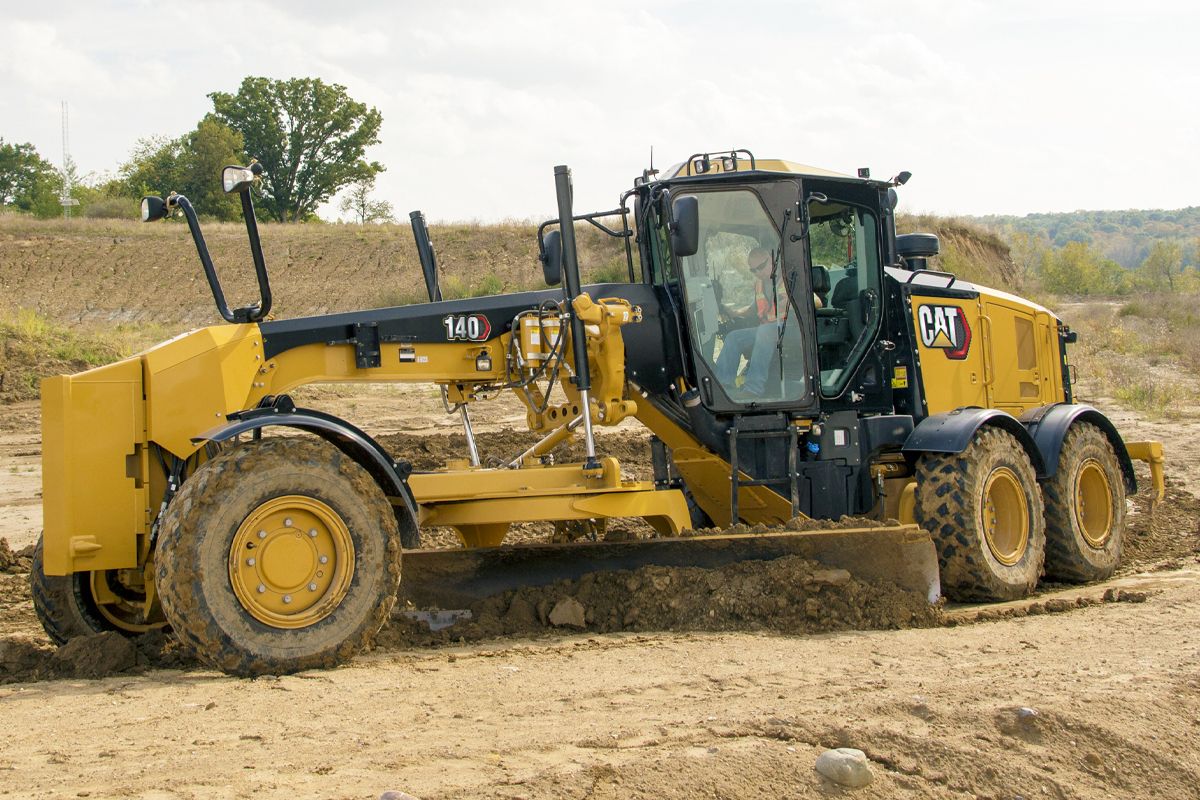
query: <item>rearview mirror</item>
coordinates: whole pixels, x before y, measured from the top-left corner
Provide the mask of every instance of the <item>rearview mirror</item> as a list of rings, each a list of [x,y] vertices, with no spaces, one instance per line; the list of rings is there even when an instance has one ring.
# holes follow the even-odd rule
[[[543,242],[544,251],[541,258],[545,283],[550,286],[556,286],[561,284],[562,278],[562,236],[560,230],[553,230],[545,234]]]
[[[144,222],[156,221],[167,217],[169,213],[169,208],[163,198],[156,196],[144,196],[141,202],[141,220]]]
[[[224,192],[228,194],[245,192],[264,171],[260,163],[252,162],[248,167],[235,166],[225,166],[222,171],[222,185]]]
[[[677,257],[687,257],[695,254],[698,250],[699,230],[698,199],[694,196],[684,196],[675,200],[672,206],[673,222],[670,230],[672,250]]]

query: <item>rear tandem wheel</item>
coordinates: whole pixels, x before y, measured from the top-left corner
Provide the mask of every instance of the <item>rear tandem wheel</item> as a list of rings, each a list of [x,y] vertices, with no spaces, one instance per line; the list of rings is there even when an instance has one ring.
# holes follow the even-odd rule
[[[925,453],[917,461],[915,517],[918,524],[932,535],[937,548],[943,593],[952,600],[1009,600],[1022,598],[1032,592],[1042,572],[1046,535],[1042,496],[1030,458],[1016,438],[998,427],[986,426],[979,429],[966,449],[960,454]]]
[[[1087,582],[1109,578],[1118,564],[1122,550],[1126,507],[1124,477],[1111,442],[1099,428],[1087,423],[1076,423],[1070,427],[1062,445],[1056,475],[1043,482],[1047,527],[1046,574],[1057,579],[1074,582]]]
[[[186,481],[166,512],[156,555],[157,585],[165,613],[177,635],[211,665],[235,675],[278,674],[338,665],[366,645],[389,617],[400,576],[401,543],[396,518],[382,491],[358,464],[328,444],[307,439],[277,438],[249,442],[219,454]]]

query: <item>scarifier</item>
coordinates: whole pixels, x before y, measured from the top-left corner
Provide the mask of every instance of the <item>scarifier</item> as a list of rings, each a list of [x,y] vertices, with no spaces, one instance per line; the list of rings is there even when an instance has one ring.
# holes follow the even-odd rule
[[[1124,442],[1103,413],[1072,401],[1067,326],[1041,306],[928,269],[938,237],[895,233],[896,190],[909,173],[882,182],[736,152],[696,154],[663,174],[647,169],[612,211],[574,215],[569,169],[555,167],[558,216],[537,230],[539,257],[550,289],[443,302],[436,261],[422,213],[413,212],[412,224],[430,303],[288,320],[268,319],[273,300],[250,195],[262,167],[226,167],[223,189],[240,195],[260,296],[254,305],[230,308],[187,197],[144,198],[144,220],[184,214],[224,325],[193,331],[120,363],[43,382],[45,530],[31,577],[36,610],[56,643],[107,629],[134,635],[168,624],[208,662],[232,674],[277,673],[340,663],[364,645],[388,618],[399,588],[411,602],[446,609],[515,586],[646,564],[710,566],[797,554],[872,580],[890,580],[929,599],[1011,599],[1032,592],[1042,574],[1083,582],[1109,576],[1119,561],[1127,493],[1137,491],[1131,458],[1149,461],[1156,491],[1163,494],[1161,444]],[[436,471],[417,472],[347,420],[296,406],[287,392],[309,383],[330,382],[433,382],[462,423],[468,453]],[[501,463],[482,465],[471,424],[471,405],[506,391],[520,399],[538,443]],[[590,224],[623,243],[627,280],[580,287],[575,224]],[[618,461],[603,454],[593,430],[634,418],[647,428],[655,480],[624,481]],[[741,524],[774,526],[802,516],[832,520],[847,516],[899,521],[875,527],[694,536],[690,530]],[[511,523],[536,520],[587,533],[596,541],[504,546]],[[644,519],[657,535],[630,542],[602,542],[608,519]],[[458,531],[461,551],[421,550],[421,530],[437,525]],[[585,441],[583,463],[554,463],[552,450],[578,435]]]

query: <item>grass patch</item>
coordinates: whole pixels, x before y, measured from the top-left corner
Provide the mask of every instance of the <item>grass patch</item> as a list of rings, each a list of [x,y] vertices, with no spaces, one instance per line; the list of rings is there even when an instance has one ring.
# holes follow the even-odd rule
[[[1114,398],[1123,405],[1133,409],[1158,416],[1166,416],[1169,409],[1184,399],[1184,393],[1180,387],[1149,379],[1140,382],[1119,386],[1114,391]]]
[[[145,328],[119,327],[113,331],[102,333],[77,332],[58,325],[31,309],[20,309],[0,318],[0,404],[36,399],[39,395],[40,379],[54,375],[74,373],[111,363],[143,348],[152,341],[165,337],[157,327]]]

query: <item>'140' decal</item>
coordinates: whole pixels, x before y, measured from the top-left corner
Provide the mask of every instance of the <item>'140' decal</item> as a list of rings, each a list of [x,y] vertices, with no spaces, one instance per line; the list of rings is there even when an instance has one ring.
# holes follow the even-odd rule
[[[488,339],[491,332],[491,326],[487,317],[482,314],[470,314],[468,315],[449,315],[443,318],[443,324],[446,329],[447,339],[451,341],[459,340],[468,341],[484,341]]]
[[[971,343],[972,333],[961,308],[957,306],[937,305],[921,305],[918,309],[917,316],[919,332],[923,344],[927,347],[941,349],[949,359],[962,360],[967,357]]]

